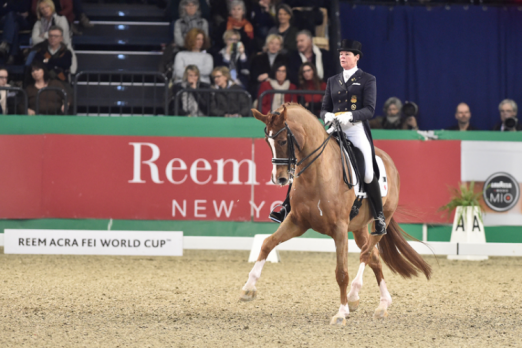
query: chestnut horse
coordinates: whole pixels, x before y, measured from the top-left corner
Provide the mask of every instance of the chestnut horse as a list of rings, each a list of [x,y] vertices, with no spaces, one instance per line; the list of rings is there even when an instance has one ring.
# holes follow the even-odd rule
[[[416,276],[419,270],[429,279],[431,274],[431,268],[408,243],[402,234],[407,235],[392,217],[398,205],[400,184],[398,171],[390,157],[383,151],[376,148],[376,155],[382,158],[386,169],[389,187],[387,196],[383,198],[383,208],[387,226],[385,235],[371,235],[368,231],[368,224],[374,220],[365,198],[357,216],[350,220],[350,212],[356,196],[354,190],[349,188],[343,180],[340,148],[336,141],[327,141],[322,154],[320,149],[328,137],[322,125],[314,115],[300,105],[287,103],[281,106],[276,112],[264,115],[252,108],[253,116],[265,124],[266,139],[272,151],[273,159],[292,158],[292,150],[297,160],[296,173],[307,167],[305,171],[295,175],[290,195],[291,211],[274,234],[264,240],[259,256],[241,293],[241,300],[248,301],[256,299],[256,285],[267,257],[274,247],[311,229],[333,238],[336,246],[337,264],[335,272],[340,291],[340,306],[338,312],[331,320],[331,324],[345,325],[350,311],[355,311],[359,304],[359,292],[363,284],[363,273],[367,264],[374,271],[380,291],[380,303],[374,313],[374,318],[385,318],[388,314],[387,310],[392,301],[384,280],[379,254],[392,271],[408,278]],[[347,292],[349,277],[347,267],[348,231],[352,231],[356,243],[361,250],[360,257],[360,265],[356,276],[352,282],[350,292]],[[272,173],[272,182],[285,185],[294,175],[287,165],[282,165],[276,159]],[[320,150],[307,158],[316,149]],[[294,138],[295,148],[291,143]],[[289,132],[292,139],[287,138]]]

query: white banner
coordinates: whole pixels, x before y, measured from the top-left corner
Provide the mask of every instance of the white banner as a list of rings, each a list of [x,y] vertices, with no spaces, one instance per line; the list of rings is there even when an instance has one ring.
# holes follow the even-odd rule
[[[159,231],[111,231],[89,230],[61,230],[27,229],[5,229],[4,234],[4,254],[56,254],[79,255],[129,255],[152,256],[183,256],[183,232]]]

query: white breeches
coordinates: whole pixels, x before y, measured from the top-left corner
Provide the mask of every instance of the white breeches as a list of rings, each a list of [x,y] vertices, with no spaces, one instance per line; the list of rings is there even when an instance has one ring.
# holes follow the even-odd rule
[[[352,142],[354,146],[360,149],[364,157],[365,165],[364,182],[369,183],[373,180],[374,176],[372,153],[371,146],[365,132],[362,122],[358,122],[353,125],[350,123],[350,127],[345,129],[344,132],[347,136],[348,140]]]

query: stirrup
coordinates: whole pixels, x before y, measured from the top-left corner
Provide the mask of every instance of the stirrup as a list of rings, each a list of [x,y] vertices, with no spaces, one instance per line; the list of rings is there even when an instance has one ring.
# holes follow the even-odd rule
[[[375,219],[375,232],[371,232],[370,234],[379,236],[380,235],[384,235],[387,233],[386,228],[385,218],[383,212],[381,211]]]
[[[287,216],[287,210],[283,203],[279,205],[275,206],[273,210],[270,212],[269,217],[272,221],[279,223],[282,223]],[[283,208],[278,212],[275,212],[276,207],[277,208],[279,207]]]

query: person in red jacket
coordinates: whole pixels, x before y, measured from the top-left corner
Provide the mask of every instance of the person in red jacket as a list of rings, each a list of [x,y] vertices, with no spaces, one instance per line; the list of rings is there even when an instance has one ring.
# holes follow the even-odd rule
[[[283,91],[292,90],[296,90],[296,86],[287,79],[287,66],[283,63],[275,63],[272,68],[269,78],[261,84],[258,93],[258,103],[261,103],[262,108],[261,113],[265,114],[280,107],[284,102],[297,102],[297,94],[292,94],[278,93],[265,95],[262,99],[259,99],[263,92],[271,90],[279,90]]]
[[[317,74],[317,70],[314,64],[310,62],[305,62],[300,66],[298,75],[299,81],[299,89],[303,90],[318,91],[325,91],[326,87],[326,83],[321,80]],[[301,96],[300,103],[318,117],[320,117],[320,113],[322,104],[323,94],[305,94]]]

